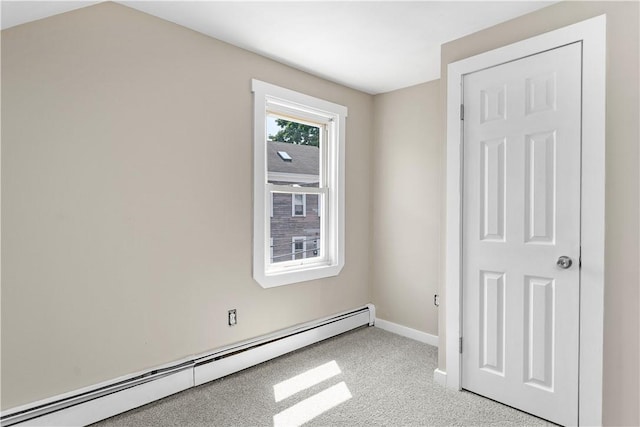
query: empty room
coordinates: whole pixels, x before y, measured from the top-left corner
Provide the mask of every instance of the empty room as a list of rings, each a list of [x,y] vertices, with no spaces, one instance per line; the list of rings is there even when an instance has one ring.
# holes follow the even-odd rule
[[[1,0],[0,394],[2,426],[494,426],[640,426],[640,1],[33,1]]]

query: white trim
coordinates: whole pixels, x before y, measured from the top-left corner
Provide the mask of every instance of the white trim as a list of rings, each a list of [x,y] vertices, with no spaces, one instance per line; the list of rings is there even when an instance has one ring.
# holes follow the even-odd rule
[[[369,323],[371,315],[367,310],[355,315],[336,322],[330,322],[319,327],[302,332],[293,334],[279,340],[267,343],[229,357],[217,359],[209,363],[195,366],[194,373],[194,380],[195,386],[223,377],[282,355],[343,333]]]
[[[438,336],[437,336],[395,323],[381,319],[375,319],[375,326],[379,328],[411,339],[437,347],[439,342]]]
[[[85,426],[141,406],[190,388],[194,385],[193,369],[187,369],[160,379],[111,394],[83,403],[16,424],[14,426]]]
[[[310,174],[302,174],[282,172],[268,172],[268,182],[280,182],[303,183],[303,184],[318,183],[319,181],[319,176]]]
[[[159,366],[42,400],[2,411],[2,425],[28,426],[66,426],[87,425],[116,415],[170,395],[255,365],[287,353],[362,326],[373,326],[375,319],[375,307],[372,303],[367,305],[301,324],[242,342]],[[124,382],[132,382],[157,370],[176,368],[166,375],[142,384],[135,385],[69,407],[69,401],[77,401],[89,394],[94,394],[109,386],[114,387]],[[26,421],[17,422],[19,416]],[[60,401],[67,400],[66,406]],[[56,405],[64,407],[57,410]]]
[[[254,95],[254,146],[253,277],[263,288],[267,288],[339,275],[344,265],[345,251],[344,233],[345,229],[345,178],[345,139],[347,108],[337,104],[253,79],[252,88]],[[322,125],[324,130],[321,132],[320,187],[306,189],[265,184],[266,166],[266,147],[265,142],[267,113],[284,114]],[[323,243],[320,252],[320,256],[310,260],[274,264],[269,262],[268,241],[270,222],[265,216],[269,191],[286,192],[304,192],[321,194],[328,199],[321,205],[326,208],[326,215],[320,215],[322,223],[320,239]]]
[[[434,371],[434,382],[442,386],[446,386],[447,377],[447,373],[437,368]]]
[[[271,262],[273,262],[273,258],[274,242],[273,244],[274,240],[273,237],[270,237],[270,258]]]
[[[376,317],[376,310],[375,305],[371,304],[367,304],[366,306],[369,310],[370,316],[368,325],[370,326],[374,326],[375,325]]]
[[[461,384],[460,367],[461,359],[458,349],[461,330],[461,168],[462,156],[461,143],[462,139],[459,112],[462,95],[461,83],[463,75],[574,42],[582,42],[583,50],[582,133],[582,183],[581,237],[582,257],[580,309],[580,338],[579,425],[602,425],[603,331],[604,269],[605,151],[606,16],[602,15],[516,43],[449,64],[448,69],[447,108],[447,183],[446,204],[447,214],[446,237],[446,267],[445,272],[447,304],[446,311],[446,379],[448,387],[459,389]]]
[[[290,194],[327,194],[328,192],[326,187],[305,187],[293,185],[292,186],[286,185],[281,185],[269,183],[264,186],[268,192]]]
[[[69,399],[81,394],[91,393],[97,389],[113,386],[119,383],[132,380],[142,375],[149,373],[151,371],[147,370],[125,375],[85,387],[29,403],[1,411],[0,417],[4,418],[20,412],[33,410],[35,408],[53,404],[55,402],[65,399]],[[152,370],[162,370],[186,363],[191,361],[193,358],[188,357],[160,365],[153,368]]]

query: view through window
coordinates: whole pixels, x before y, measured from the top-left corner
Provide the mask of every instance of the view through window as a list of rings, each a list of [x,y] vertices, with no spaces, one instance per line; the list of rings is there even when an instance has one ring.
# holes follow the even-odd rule
[[[322,129],[320,125],[305,123],[268,113],[266,130],[267,174],[267,183],[291,188],[295,192],[275,191],[271,193],[272,213],[270,220],[271,264],[276,263],[318,257],[321,250],[322,223],[321,218],[321,194],[300,192],[307,188],[319,188],[321,173],[320,169],[321,159]]]

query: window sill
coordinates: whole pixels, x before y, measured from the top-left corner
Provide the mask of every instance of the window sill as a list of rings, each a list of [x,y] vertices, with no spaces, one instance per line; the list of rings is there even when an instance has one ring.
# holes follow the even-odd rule
[[[292,267],[264,274],[254,272],[254,279],[264,288],[268,288],[281,286],[336,276],[341,272],[344,264],[333,264],[331,265],[323,264],[317,265],[306,265],[298,267]]]

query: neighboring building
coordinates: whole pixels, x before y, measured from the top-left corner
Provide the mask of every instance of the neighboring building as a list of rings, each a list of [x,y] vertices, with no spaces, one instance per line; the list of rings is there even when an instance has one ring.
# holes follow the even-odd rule
[[[320,217],[318,207],[318,194],[295,194],[275,193],[272,198],[271,225],[271,261],[275,263],[289,260],[307,258],[317,256],[320,246]],[[319,148],[314,146],[267,141],[267,155],[268,177],[269,183],[305,187],[317,187],[319,179]]]

